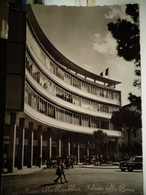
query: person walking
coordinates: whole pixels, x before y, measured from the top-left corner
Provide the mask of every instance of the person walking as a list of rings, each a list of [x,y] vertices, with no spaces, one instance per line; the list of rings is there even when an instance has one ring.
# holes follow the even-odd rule
[[[64,166],[62,162],[61,167],[61,174],[63,175],[65,183],[69,183],[68,182],[66,179],[66,177],[64,171]]]
[[[57,179],[54,180],[54,183],[58,183],[59,178],[61,182],[61,184],[63,184],[62,179],[62,174],[61,167],[62,166],[58,165],[56,171],[56,175],[58,175]]]

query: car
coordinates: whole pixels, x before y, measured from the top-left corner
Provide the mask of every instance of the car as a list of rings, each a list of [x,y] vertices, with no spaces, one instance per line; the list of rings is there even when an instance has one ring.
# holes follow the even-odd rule
[[[135,157],[131,157],[130,160],[126,161],[124,161],[120,162],[119,169],[120,167],[121,171],[126,171],[124,170],[133,171],[133,169],[142,169],[142,156],[133,156]]]
[[[50,167],[55,168],[57,167],[57,160],[48,160],[46,163],[47,168],[52,168]]]

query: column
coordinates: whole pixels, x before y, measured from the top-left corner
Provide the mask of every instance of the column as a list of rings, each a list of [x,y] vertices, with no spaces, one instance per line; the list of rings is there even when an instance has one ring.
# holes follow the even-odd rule
[[[70,156],[71,155],[70,148],[70,135],[68,138],[68,155]]]
[[[77,135],[77,151],[78,163],[80,163],[80,146],[79,139],[79,135]]]
[[[10,131],[9,142],[8,157],[8,171],[10,172],[14,172],[15,159],[15,155],[16,139],[16,113],[11,113],[10,120]]]
[[[89,153],[89,143],[88,136],[87,134],[86,141],[86,148],[87,152],[87,156],[88,158],[90,154]]]
[[[80,146],[79,142],[77,146],[78,156],[78,163],[80,163]]]
[[[51,160],[52,156],[52,139],[51,130],[52,129],[48,128],[48,159]]]
[[[109,155],[109,149],[108,145],[109,145],[107,141],[106,146],[106,153],[108,157]]]
[[[118,154],[118,138],[115,138],[115,150],[117,156]]]
[[[109,139],[108,146],[108,153],[110,157],[112,153],[111,148],[111,141]]]
[[[87,157],[91,156],[90,155],[89,151],[89,147],[87,147]]]
[[[59,146],[58,150],[59,148],[59,152],[58,156],[61,157],[61,137],[59,135]]]
[[[39,130],[38,135],[38,140],[39,154],[39,166],[41,169],[42,163],[42,143],[43,139],[42,132],[42,125],[39,125],[38,128],[38,132]]]
[[[61,157],[62,156],[61,145],[62,144],[61,141],[61,137],[60,130],[57,131],[58,137],[58,145],[57,143],[58,149],[57,147],[58,151],[58,157]]]
[[[86,155],[88,158],[90,154],[89,153],[89,144],[88,135],[86,135],[86,141],[85,139],[86,143]]]
[[[23,168],[24,160],[24,147],[25,133],[25,119],[24,118],[20,118],[19,121],[19,141],[18,156],[18,169],[22,169]]]
[[[28,140],[28,167],[31,168],[32,168],[33,164],[33,148],[34,134],[33,126],[33,122],[29,122],[28,132],[29,130],[28,135],[29,133],[28,137],[29,135]]]
[[[73,148],[74,140],[73,142],[74,138],[74,134],[70,133],[70,153],[71,155],[75,155],[74,150],[74,146]]]

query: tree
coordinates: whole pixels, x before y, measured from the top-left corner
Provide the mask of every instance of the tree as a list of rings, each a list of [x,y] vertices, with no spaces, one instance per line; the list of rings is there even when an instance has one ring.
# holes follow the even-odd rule
[[[124,58],[127,61],[132,61],[134,62],[136,66],[135,75],[139,77],[141,76],[140,65],[141,67],[140,56],[140,39],[139,20],[139,9],[138,4],[127,4],[126,11],[127,16],[131,16],[131,19],[134,21],[129,21],[124,19],[120,19],[120,18],[115,22],[117,23],[109,23],[108,26],[108,30],[112,33],[113,37],[117,40],[117,51],[119,56]],[[141,82],[140,78],[134,80],[133,86],[140,88],[141,86]],[[133,95],[131,92],[129,95],[129,99],[130,101],[133,99]],[[140,99],[138,98],[141,104],[141,97]]]
[[[122,128],[126,130],[128,135],[128,153],[130,157],[131,154],[131,132],[134,131],[135,131],[141,128],[141,116],[140,112],[139,112],[135,110],[131,110],[126,107],[124,107],[119,110],[120,111],[113,112],[112,116],[111,121],[117,128],[121,128],[122,130]]]
[[[131,17],[133,20],[133,22],[123,19],[121,19],[119,18],[116,23],[109,23],[108,26],[108,30],[112,33],[113,37],[117,40],[117,48],[118,54],[119,56],[124,58],[127,61],[135,61],[133,62],[137,65],[135,66],[140,66],[140,39],[139,22],[138,5],[136,4],[130,5],[132,4],[128,4],[126,9],[126,13],[131,16]],[[141,72],[136,73],[139,75],[140,73]]]
[[[141,111],[141,97],[139,96],[134,95],[131,93],[129,93],[129,97],[128,98],[132,105],[136,107],[137,109],[137,110]]]
[[[101,148],[100,145],[105,142],[107,138],[107,134],[105,133],[101,130],[96,130],[98,131],[94,131],[93,134],[93,139],[95,144],[96,150],[96,155],[100,156],[101,152]]]

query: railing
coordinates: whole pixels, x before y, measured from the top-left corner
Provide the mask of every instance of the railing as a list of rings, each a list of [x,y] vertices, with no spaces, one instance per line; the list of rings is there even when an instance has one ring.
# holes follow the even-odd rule
[[[95,82],[93,85],[83,81],[77,78],[72,76],[68,71],[60,67],[51,59],[45,53],[37,42],[32,35],[27,25],[27,43],[29,50],[31,50],[35,56],[35,59],[37,59],[41,65],[45,66],[50,72],[66,83],[88,93],[105,98],[110,99],[117,100],[119,103],[120,105],[120,93],[115,91],[114,92],[109,89],[104,89],[95,85]]]
[[[77,113],[63,108],[56,105],[48,101],[42,97],[37,93],[26,83],[25,90],[25,103],[38,112],[49,117],[57,120],[58,121],[63,121],[63,122],[81,126],[85,126],[93,128],[110,129],[116,129],[110,121],[110,120],[103,119],[96,117],[94,117]]]
[[[120,108],[119,107],[106,105],[104,104],[98,103],[92,100],[92,101],[88,99],[78,96],[60,87],[56,84],[53,81],[43,74],[31,59],[27,52],[26,57],[26,68],[34,80],[42,87],[48,92],[57,97],[72,104],[74,104],[81,107],[86,109],[100,112],[111,113],[114,111],[116,111]]]

